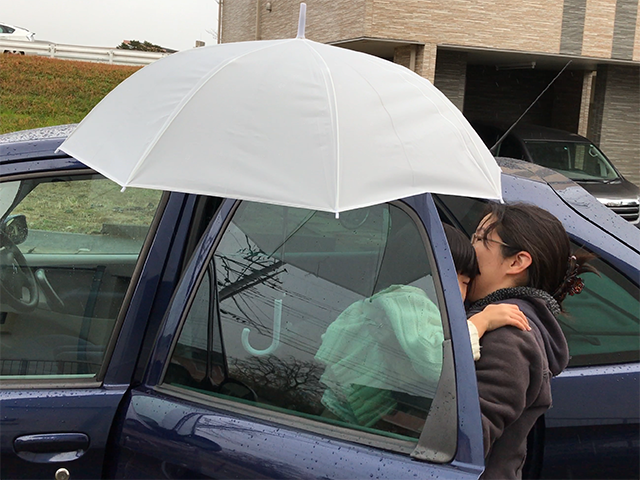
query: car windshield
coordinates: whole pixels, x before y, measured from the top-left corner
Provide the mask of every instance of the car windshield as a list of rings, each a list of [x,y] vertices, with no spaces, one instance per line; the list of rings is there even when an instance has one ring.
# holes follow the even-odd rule
[[[588,142],[566,142],[544,141],[524,141],[535,163],[553,169],[576,181],[611,181],[619,179],[619,176],[605,155],[594,145]]]

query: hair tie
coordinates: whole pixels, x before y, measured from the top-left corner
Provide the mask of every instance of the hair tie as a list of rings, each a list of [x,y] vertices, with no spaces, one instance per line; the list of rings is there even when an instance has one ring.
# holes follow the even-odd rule
[[[571,255],[568,260],[568,267],[563,282],[557,290],[555,296],[560,303],[564,300],[567,295],[571,295],[572,296],[581,293],[584,287],[584,283],[582,279],[578,277],[578,267],[576,255]]]

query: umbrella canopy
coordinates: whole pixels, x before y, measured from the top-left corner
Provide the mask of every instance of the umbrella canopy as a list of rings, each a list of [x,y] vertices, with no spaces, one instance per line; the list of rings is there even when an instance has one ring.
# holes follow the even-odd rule
[[[198,48],[174,54],[141,69],[118,86],[91,111],[60,149],[125,187],[132,186],[243,199],[337,213],[427,192],[501,199],[500,170],[493,157],[458,109],[428,81],[400,65],[369,55],[300,38],[282,40],[243,42]]]

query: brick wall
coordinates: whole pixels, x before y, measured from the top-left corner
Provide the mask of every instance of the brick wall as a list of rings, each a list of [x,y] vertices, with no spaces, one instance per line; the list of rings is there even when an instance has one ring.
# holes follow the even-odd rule
[[[224,9],[222,19],[222,43],[255,40],[256,24],[256,9],[259,10],[258,30],[262,39],[294,38],[297,33],[300,5],[300,0],[224,0]],[[366,20],[371,5],[369,0],[306,0],[307,13],[305,37],[318,42],[327,42],[361,37],[366,35]]]
[[[307,0],[307,38],[322,42],[350,39],[364,36],[421,41],[426,44],[441,45],[447,44],[556,54],[561,52],[601,58],[617,58],[640,61],[640,16],[638,12],[638,0],[529,0],[517,2],[510,0]],[[261,39],[288,38],[296,35],[300,0],[224,0],[222,20],[222,42],[255,40],[257,30]],[[256,29],[256,8],[259,12]]]
[[[221,43],[227,43],[241,41],[255,40],[256,34],[256,19],[255,0],[223,0],[223,7],[221,19],[221,35],[222,33]]]
[[[640,186],[640,68],[620,66],[608,66],[598,70],[596,78],[596,97],[593,102],[600,103],[599,110],[602,120],[600,131],[597,139],[593,139],[616,166],[629,180]]]
[[[449,100],[453,103],[463,112],[464,107],[464,101],[466,84],[467,56],[466,52],[448,51],[438,51],[435,73],[434,84],[438,89],[446,95]]]
[[[559,48],[562,23],[562,3],[555,0],[531,0],[524,2],[515,2],[508,0],[370,0],[372,4],[371,35],[375,37],[415,39],[426,43],[466,45],[485,47],[558,53]]]

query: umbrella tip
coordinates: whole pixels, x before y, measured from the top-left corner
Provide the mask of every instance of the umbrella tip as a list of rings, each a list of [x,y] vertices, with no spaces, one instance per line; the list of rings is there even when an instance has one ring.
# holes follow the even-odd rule
[[[121,191],[121,193],[125,192],[126,188],[126,186],[123,186],[120,191]]]
[[[304,39],[305,37],[306,12],[306,4],[301,2],[300,7],[298,30],[297,37],[295,38]]]

